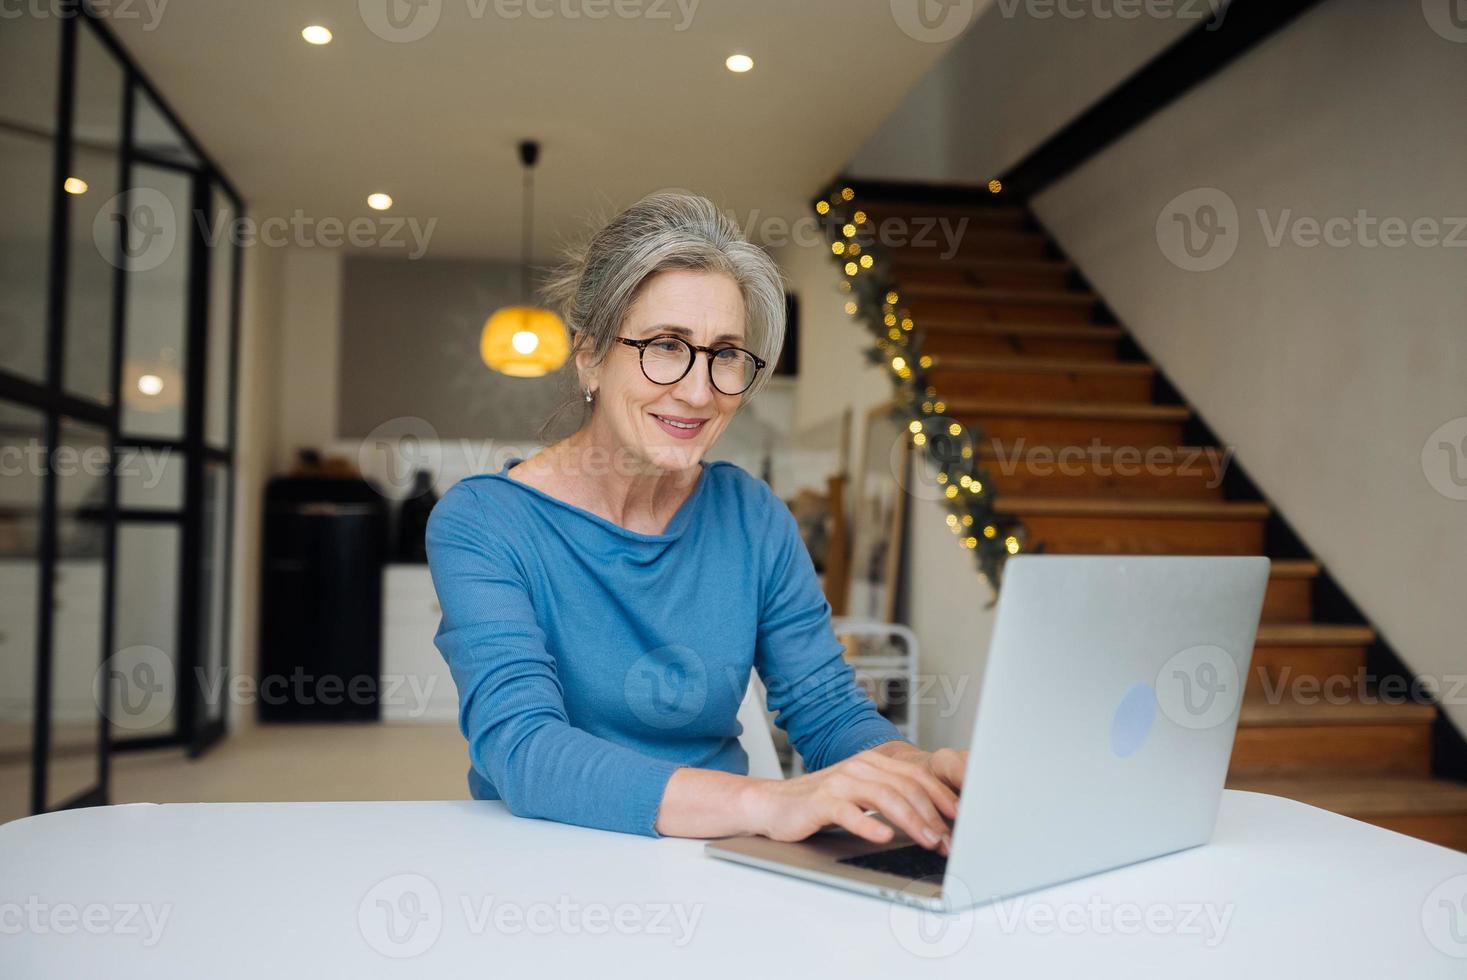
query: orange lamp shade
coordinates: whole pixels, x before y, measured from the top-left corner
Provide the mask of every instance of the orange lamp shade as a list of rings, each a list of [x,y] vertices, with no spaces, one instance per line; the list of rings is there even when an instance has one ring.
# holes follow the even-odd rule
[[[485,322],[480,341],[481,358],[487,366],[508,376],[521,377],[539,377],[559,368],[569,356],[569,339],[567,329],[559,316],[547,309],[530,306],[510,306],[497,311]]]

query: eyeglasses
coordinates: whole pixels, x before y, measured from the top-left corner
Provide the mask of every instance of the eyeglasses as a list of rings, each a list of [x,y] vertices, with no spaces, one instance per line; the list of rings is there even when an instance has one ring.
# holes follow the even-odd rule
[[[711,347],[693,345],[675,335],[661,335],[643,340],[634,340],[623,337],[615,338],[621,343],[639,350],[641,369],[648,380],[661,385],[675,384],[688,374],[699,351],[707,353],[710,380],[715,389],[727,395],[740,395],[749,388],[766,362],[749,351],[733,346]]]

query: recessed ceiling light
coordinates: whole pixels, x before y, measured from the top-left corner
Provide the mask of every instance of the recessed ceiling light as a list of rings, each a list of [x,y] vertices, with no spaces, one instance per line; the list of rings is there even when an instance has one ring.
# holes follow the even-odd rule
[[[750,56],[743,54],[735,54],[730,56],[726,60],[726,66],[731,72],[740,73],[745,73],[751,70],[754,64],[753,60]]]
[[[137,381],[137,387],[140,393],[150,397],[160,395],[164,388],[164,380],[156,374],[142,374]]]
[[[333,38],[332,32],[326,27],[319,25],[312,25],[302,29],[302,38],[312,45],[325,45],[331,42]]]
[[[368,206],[375,210],[384,211],[392,207],[393,201],[390,195],[383,193],[372,193],[367,199]]]
[[[63,187],[66,192],[75,195],[85,194],[89,187],[86,181],[76,177],[68,177],[64,182]]]

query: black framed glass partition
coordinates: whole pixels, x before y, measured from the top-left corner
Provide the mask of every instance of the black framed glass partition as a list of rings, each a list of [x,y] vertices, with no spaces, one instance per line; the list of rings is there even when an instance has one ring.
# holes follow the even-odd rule
[[[0,818],[107,801],[110,752],[178,745],[201,753],[224,733],[229,653],[236,374],[241,259],[228,227],[245,209],[237,192],[99,20],[74,3],[7,18],[0,34],[0,190],[8,217],[0,230],[0,670]]]

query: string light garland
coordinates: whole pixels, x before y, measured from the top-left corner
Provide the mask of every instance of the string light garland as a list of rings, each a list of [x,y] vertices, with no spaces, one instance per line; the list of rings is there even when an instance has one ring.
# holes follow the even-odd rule
[[[877,239],[876,228],[866,210],[855,203],[855,190],[840,184],[814,202],[814,210],[829,243],[831,256],[844,274],[838,288],[845,298],[844,311],[865,326],[874,341],[864,352],[870,362],[885,366],[894,391],[893,419],[905,429],[914,446],[925,452],[936,490],[948,509],[947,524],[963,548],[973,551],[981,578],[988,582],[996,599],[1006,559],[1025,550],[1026,532],[1021,520],[995,512],[990,482],[980,466],[976,449],[983,433],[946,414],[947,405],[927,379],[935,358],[922,352],[923,335],[910,312],[902,303],[900,288],[893,278],[890,261]]]

